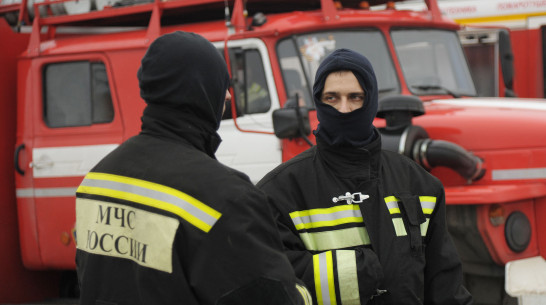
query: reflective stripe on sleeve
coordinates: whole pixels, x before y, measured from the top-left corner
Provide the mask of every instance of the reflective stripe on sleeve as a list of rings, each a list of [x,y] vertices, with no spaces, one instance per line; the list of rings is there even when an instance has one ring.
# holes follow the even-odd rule
[[[419,196],[421,207],[424,215],[427,217],[425,222],[420,225],[421,235],[426,236],[428,230],[429,222],[430,222],[429,218],[433,211],[436,205],[436,197],[430,196]],[[401,213],[398,202],[401,201],[394,196],[389,196],[384,198],[386,204],[390,214],[399,214]],[[392,218],[392,220],[396,235],[399,236],[407,236],[407,231],[404,224],[403,219],[399,217]]]
[[[319,305],[336,305],[336,301],[334,281],[333,262],[332,255],[332,251],[327,251],[313,256],[314,273],[315,283],[315,287],[317,299]]]
[[[398,203],[400,200],[394,196],[389,196],[384,198],[386,204],[390,214],[392,215],[397,214],[401,214],[400,208]],[[404,223],[402,218],[398,217],[393,217],[392,220],[396,235],[397,236],[406,236],[407,234]]]
[[[308,251],[322,251],[332,249],[338,249],[356,246],[367,245],[371,244],[368,233],[365,227],[357,227],[351,228],[321,232],[300,232],[300,236]]]
[[[420,196],[419,198],[421,203],[422,209],[424,214],[428,215],[432,214],[436,204],[436,197],[428,196]]]
[[[313,305],[312,300],[312,298],[309,292],[306,287],[305,287],[301,285],[297,284],[295,285],[302,297],[305,305]]]
[[[351,250],[337,250],[336,255],[337,269],[341,303],[343,305],[360,305],[359,289],[358,282],[357,273],[356,258],[355,251]]]
[[[170,187],[138,179],[109,174],[91,172],[85,178],[77,190],[78,193],[97,195],[126,200],[156,208],[170,212],[179,216],[198,228],[205,232],[209,232],[212,227],[221,216],[221,214],[195,198],[189,195]]]
[[[426,221],[420,225],[421,234],[423,237],[427,235],[427,233],[430,221],[430,217],[434,210],[436,205],[436,201],[437,201],[436,197],[430,196],[420,196],[419,198],[421,203],[422,209],[426,217]]]
[[[398,214],[400,213],[400,209],[398,203],[399,199],[393,196],[389,196],[389,197],[384,198],[385,201],[390,214]]]
[[[350,223],[363,223],[362,215],[358,205],[342,205],[329,208],[314,209],[301,211],[295,211],[289,214],[297,230],[307,229],[331,226]]]

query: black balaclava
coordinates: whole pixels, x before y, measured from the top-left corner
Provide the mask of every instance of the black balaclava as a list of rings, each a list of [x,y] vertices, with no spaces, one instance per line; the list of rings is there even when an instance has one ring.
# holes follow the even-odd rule
[[[333,146],[356,147],[362,147],[368,144],[376,138],[375,128],[372,124],[377,111],[378,103],[378,98],[377,83],[373,68],[371,64],[366,57],[354,51],[347,49],[338,49],[325,58],[319,67],[316,73],[313,89],[313,94],[316,107],[319,124],[317,129],[313,133],[328,144]],[[365,100],[363,106],[360,108],[348,113],[341,113],[331,106],[323,103],[321,97],[326,78],[331,73],[338,71],[352,71],[365,93]]]
[[[217,131],[219,127],[225,100],[226,92],[229,86],[229,76],[226,64],[220,52],[207,40],[198,34],[178,31],[160,36],[151,44],[142,60],[137,75],[139,82],[141,97],[146,101],[147,105],[142,118],[142,132],[156,136],[182,136],[196,146],[212,156],[220,141]]]

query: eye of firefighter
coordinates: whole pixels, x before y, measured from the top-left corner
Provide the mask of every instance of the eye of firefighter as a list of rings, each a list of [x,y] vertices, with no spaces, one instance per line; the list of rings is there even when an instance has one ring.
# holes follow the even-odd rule
[[[341,96],[337,93],[325,93],[321,98],[322,102],[331,106],[334,106],[334,108],[338,108],[335,105],[343,101],[343,96]],[[360,108],[363,104],[365,99],[364,94],[360,93],[351,93],[346,96],[346,102],[350,105],[356,106],[354,107],[356,108]]]

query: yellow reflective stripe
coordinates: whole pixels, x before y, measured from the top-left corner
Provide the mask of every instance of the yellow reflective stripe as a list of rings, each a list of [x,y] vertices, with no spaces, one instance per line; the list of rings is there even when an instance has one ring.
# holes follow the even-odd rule
[[[315,290],[317,301],[319,304],[323,304],[323,299],[321,287],[320,268],[320,259],[318,253],[317,255],[313,255],[313,264],[314,274]]]
[[[341,219],[325,221],[321,221],[308,223],[302,223],[295,226],[297,230],[308,229],[325,227],[341,225],[341,224],[354,223],[363,223],[363,218],[361,217],[347,217]]]
[[[355,251],[351,250],[338,250],[336,253],[338,280],[340,292],[340,296],[341,304],[346,305],[361,305],[360,300],[357,273],[356,258]]]
[[[355,210],[360,210],[358,205],[338,205],[340,206],[336,206],[329,208],[322,208],[299,211],[296,211],[289,214],[292,218],[298,217],[315,215],[322,214],[329,214],[340,211]]]
[[[432,196],[419,196],[420,201],[423,202],[434,202],[435,204],[436,200],[436,197]]]
[[[365,227],[353,227],[355,228],[350,228],[320,232],[315,232],[311,233],[307,232],[302,232],[299,234],[308,251],[322,251],[332,249],[338,249],[356,246],[366,245],[370,245],[371,243],[368,233]]]
[[[419,196],[419,198],[422,210],[425,215],[431,215],[434,210],[436,204],[437,198],[433,196]],[[398,203],[400,200],[394,196],[389,196],[384,198],[385,201],[390,214],[396,214],[401,213],[399,207]],[[398,236],[407,236],[407,232],[402,218],[393,218],[392,220],[397,237]],[[427,231],[429,223],[428,217],[425,222],[420,225],[421,233],[422,236],[426,236]]]
[[[388,196],[390,197],[385,197],[384,199],[390,214],[397,214],[401,213],[399,208],[398,201],[400,201],[399,199],[394,196]]]
[[[422,209],[424,214],[431,215],[435,207],[436,203],[436,197],[430,196],[420,196],[419,198],[421,203]]]
[[[399,208],[392,208],[394,209],[389,209],[390,214],[399,214],[401,213]]]
[[[362,215],[358,205],[343,205],[330,208],[315,209],[300,211],[294,211],[289,214],[297,230],[334,226],[349,223],[363,223]]]
[[[202,221],[180,208],[174,205],[147,197],[126,192],[118,191],[102,188],[94,187],[80,186],[76,192],[104,196],[131,201],[170,212],[179,216],[200,229],[206,232],[210,231],[212,226]]]
[[[193,197],[175,189],[155,183],[133,178],[101,173],[89,173],[76,192],[104,196],[125,200],[127,200],[170,212],[179,216],[203,231],[208,232],[219,218],[221,214]]]
[[[535,16],[540,16],[544,14],[542,11],[537,13],[515,14],[507,15],[493,16],[489,16],[469,18],[460,18],[454,19],[457,23],[464,24],[470,24],[490,22],[513,21],[518,20],[525,21],[527,18]]]
[[[434,209],[423,208],[423,213],[428,215],[432,214],[433,210]]]
[[[155,183],[133,178],[121,176],[110,174],[90,172],[85,178],[88,179],[94,179],[111,181],[124,183],[133,185],[161,192],[175,196],[195,206],[202,211],[217,219],[222,215],[217,211],[193,197],[180,191],[170,187]]]
[[[312,305],[312,298],[309,292],[306,287],[305,287],[301,285],[297,284],[295,285],[302,297],[305,305]]]
[[[395,230],[397,236],[406,236],[407,234],[404,223],[402,219],[403,218],[393,218],[392,220]]]
[[[385,197],[384,199],[386,203],[392,202],[395,201],[399,201],[399,199],[394,196],[387,196],[389,197]]]
[[[332,255],[332,251],[327,251],[313,256],[314,275],[316,295],[317,295],[317,301],[319,305],[336,305],[336,300],[334,284],[333,262]]]

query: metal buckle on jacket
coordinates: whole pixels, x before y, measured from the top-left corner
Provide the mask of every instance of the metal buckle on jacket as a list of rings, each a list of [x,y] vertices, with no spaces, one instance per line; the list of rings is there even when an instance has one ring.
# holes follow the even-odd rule
[[[336,203],[340,201],[347,201],[347,204],[360,203],[369,198],[369,195],[363,194],[360,192],[355,193],[351,194],[352,193],[348,192],[344,195],[341,195],[332,199],[333,202]]]

